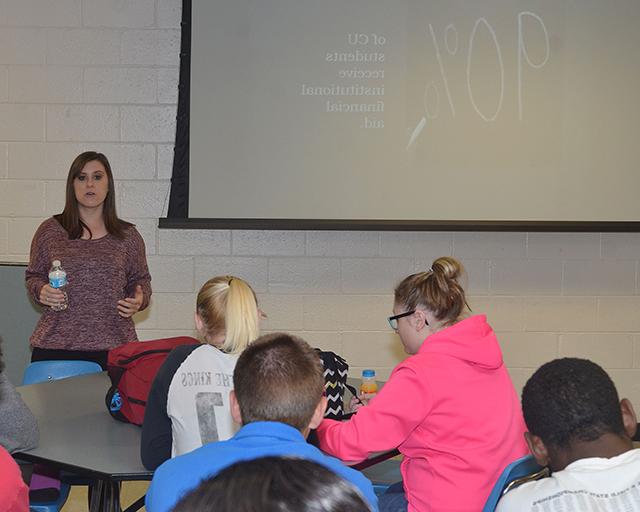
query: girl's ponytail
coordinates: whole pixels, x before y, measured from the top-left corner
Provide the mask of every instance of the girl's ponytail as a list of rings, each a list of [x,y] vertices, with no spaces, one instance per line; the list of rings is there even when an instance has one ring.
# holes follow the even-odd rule
[[[231,353],[240,353],[248,344],[259,336],[259,318],[258,307],[255,295],[250,286],[243,280],[233,277],[229,282],[229,289],[227,294],[226,307],[226,316],[225,320],[226,328],[226,336],[224,344],[221,348],[225,351]]]
[[[203,285],[198,294],[196,308],[205,330],[203,334],[206,341],[221,332],[225,332],[225,340],[219,348],[228,353],[239,353],[251,342],[259,336],[259,316],[257,302],[255,294],[251,287],[242,279],[232,276],[218,276],[209,280]]]

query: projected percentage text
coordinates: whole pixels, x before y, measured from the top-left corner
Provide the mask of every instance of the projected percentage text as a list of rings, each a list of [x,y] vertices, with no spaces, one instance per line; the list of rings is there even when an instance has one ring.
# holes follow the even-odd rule
[[[502,111],[505,89],[505,68],[502,49],[495,30],[486,18],[482,17],[476,20],[469,35],[466,50],[466,97],[479,117],[487,122],[495,121]],[[428,24],[428,38],[432,45],[438,72],[437,78],[427,82],[424,90],[423,101],[424,116],[413,130],[409,142],[409,146],[413,143],[426,124],[427,119],[436,119],[440,114],[442,98],[444,95],[451,116],[455,119],[457,111],[456,106],[463,99],[452,94],[447,66],[451,64],[450,59],[464,53],[459,44],[459,33],[454,24],[447,24],[439,40],[434,25]],[[526,11],[518,13],[517,20],[516,94],[519,120],[523,120],[523,69],[525,65],[533,69],[540,69],[549,61],[550,49],[548,31],[541,17],[533,12]],[[472,68],[476,51],[476,41],[482,31],[486,31],[495,54],[498,90],[494,108],[481,107],[477,100],[477,96],[472,75]],[[537,60],[532,59],[528,50],[524,25],[527,18],[531,23],[527,26],[529,31],[536,27],[541,34],[544,47],[541,57]]]

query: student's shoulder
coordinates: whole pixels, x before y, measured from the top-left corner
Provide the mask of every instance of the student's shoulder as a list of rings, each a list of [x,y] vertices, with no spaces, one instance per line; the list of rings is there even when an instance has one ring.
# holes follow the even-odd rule
[[[342,473],[342,476],[356,474],[361,476],[361,473],[348,466],[337,458],[327,454],[314,445],[307,442],[302,443],[294,442],[289,445],[283,450],[282,455],[311,460],[326,467],[337,473]]]
[[[430,381],[431,375],[429,371],[431,364],[427,359],[414,354],[398,364],[393,370],[387,382],[393,381],[397,386],[423,387]]]
[[[229,452],[227,440],[214,443],[209,443],[188,453],[167,460],[156,469],[153,478],[153,490],[159,494],[175,494],[196,486],[201,480],[206,479],[216,474],[228,464],[235,462],[236,454]]]
[[[170,459],[161,464],[155,471],[153,478],[155,490],[177,487],[182,487],[193,481],[197,482],[209,475],[216,468],[211,468],[212,458],[208,453],[210,451],[206,445],[193,451]]]
[[[197,370],[210,370],[214,368],[222,369],[231,364],[233,368],[240,354],[227,354],[211,344],[205,343],[200,343],[193,350],[183,349],[179,354],[186,355],[184,364],[192,366]]]
[[[370,480],[361,472],[348,466],[347,466],[340,462],[340,465],[329,466],[329,468],[338,475],[355,485],[369,498],[369,494],[373,493],[373,486]]]
[[[206,445],[191,452],[175,457],[166,461],[155,470],[151,484],[147,492],[146,503],[146,509],[150,512],[163,512],[171,510],[176,503],[187,493],[198,486],[201,481],[214,476],[229,463],[225,454],[218,453],[220,446],[226,444],[225,440]]]
[[[314,451],[315,461],[323,465],[335,473],[352,482],[358,484],[365,483],[370,484],[369,480],[359,471],[348,466],[340,460],[332,456],[327,455],[315,447],[312,447]]]
[[[190,355],[202,345],[199,344],[179,345],[171,350],[165,359],[157,373],[156,380],[161,381],[168,379],[167,384],[182,365],[190,356]]]
[[[193,344],[189,344],[179,345],[172,349],[170,353],[168,354],[167,359],[174,360],[184,359],[190,355],[196,350],[204,345],[194,342]]]
[[[498,503],[495,510],[497,512],[515,512],[524,511],[528,510],[521,497],[516,494],[515,490],[508,493],[501,498]]]
[[[167,355],[163,364],[163,368],[172,367],[177,369],[186,359],[190,357],[192,353],[202,346],[202,345],[198,343],[192,344],[179,345],[173,348]]]
[[[54,237],[67,236],[66,232],[58,220],[54,217],[50,217],[41,222],[36,231],[34,236],[37,238],[47,238]]]
[[[525,483],[510,491],[501,498],[495,512],[526,512],[532,509],[534,502],[551,495],[559,491],[556,481],[552,478],[547,477],[536,481]]]
[[[141,250],[145,247],[144,240],[142,236],[138,230],[135,225],[125,221],[120,220],[120,225],[122,237],[118,239],[123,246],[129,250]]]
[[[39,224],[39,229],[61,229],[62,227],[56,216],[52,216],[42,221],[40,225]]]
[[[215,361],[226,359],[230,356],[222,352],[216,348],[206,343],[194,343],[196,344],[180,345],[172,350],[167,357],[167,365],[172,366],[176,369],[185,365],[197,369],[209,368],[211,364],[215,364]]]

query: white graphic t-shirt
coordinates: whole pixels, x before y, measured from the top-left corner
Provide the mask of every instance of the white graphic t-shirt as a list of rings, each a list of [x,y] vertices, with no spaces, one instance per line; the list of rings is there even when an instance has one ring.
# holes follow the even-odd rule
[[[210,345],[203,344],[191,352],[177,369],[169,387],[167,402],[167,412],[172,424],[172,456],[180,455],[191,451],[209,442],[229,439],[240,427],[234,424],[230,414],[229,393],[233,388],[233,373],[238,354],[227,354]]]
[[[615,457],[609,458],[586,458],[574,462],[561,471],[554,473],[549,477],[522,485],[506,494],[499,502],[496,512],[640,512],[640,449],[633,449]]]

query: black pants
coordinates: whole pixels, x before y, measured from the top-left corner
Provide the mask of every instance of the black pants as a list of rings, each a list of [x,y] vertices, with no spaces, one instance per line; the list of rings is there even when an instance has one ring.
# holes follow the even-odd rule
[[[103,370],[107,370],[107,361],[108,351],[86,351],[68,350],[46,349],[34,347],[32,351],[31,362],[51,360],[83,360],[96,362],[101,366]]]

